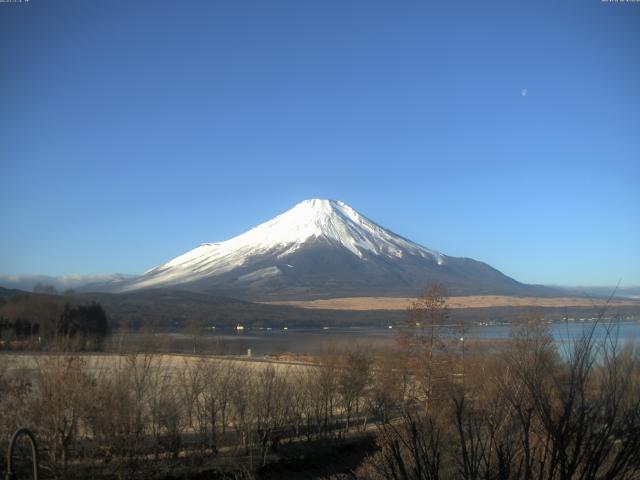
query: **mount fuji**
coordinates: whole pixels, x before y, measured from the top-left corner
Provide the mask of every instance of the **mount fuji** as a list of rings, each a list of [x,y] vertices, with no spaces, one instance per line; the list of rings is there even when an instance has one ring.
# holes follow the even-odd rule
[[[240,235],[220,243],[205,243],[192,250],[148,271],[141,275],[121,282],[109,289],[121,292],[152,288],[169,287],[198,292],[209,292],[259,300],[323,298],[355,296],[415,296],[427,282],[441,282],[452,295],[490,294],[513,295],[544,294],[552,289],[520,283],[486,264],[472,259],[451,257],[408,240],[376,224],[343,202],[323,199],[313,199],[301,202],[288,211]]]

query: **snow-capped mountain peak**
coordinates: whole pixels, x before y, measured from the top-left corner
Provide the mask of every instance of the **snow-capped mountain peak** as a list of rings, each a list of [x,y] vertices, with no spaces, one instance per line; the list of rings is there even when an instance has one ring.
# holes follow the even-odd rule
[[[340,201],[321,199],[309,199],[298,204],[288,211],[252,229],[246,233],[225,242],[231,246],[252,245],[255,249],[266,251],[274,248],[288,246],[287,250],[281,253],[281,257],[294,251],[307,241],[320,238],[332,241],[343,246],[360,258],[365,250],[376,255],[401,256],[408,250],[415,254],[429,255],[441,259],[441,255],[391,233],[360,214],[350,206]]]
[[[406,239],[375,223],[343,202],[323,199],[304,200],[284,213],[240,235],[219,243],[204,243],[192,250],[138,276],[94,284],[84,287],[93,291],[123,292],[151,288],[167,288],[256,300],[326,298],[370,296],[398,296],[405,297],[417,295],[428,283],[442,283],[451,295],[535,295],[548,292],[543,288],[522,284],[484,263],[468,258],[447,256]]]
[[[447,256],[406,239],[375,223],[343,202],[323,199],[304,200],[284,213],[240,235],[218,243],[204,243],[196,248],[115,287],[116,292],[156,287],[170,287],[199,292],[207,292],[250,299],[269,299],[326,298],[350,296],[410,296],[418,294],[425,285],[432,282],[442,283],[453,294],[521,294],[530,288],[510,278],[486,264],[472,259]]]
[[[366,255],[371,255],[390,258],[401,258],[407,255],[431,259],[439,265],[445,263],[445,256],[436,251],[428,249],[394,234],[365,217],[344,202],[324,199],[311,199],[303,201],[284,213],[240,235],[223,242],[215,243],[206,243],[158,267],[149,270],[126,289],[148,287],[189,282],[214,275],[219,275],[245,265],[249,259],[268,254],[273,255],[275,262],[284,259],[309,243],[324,242],[337,247],[342,247],[361,259]],[[261,268],[252,273],[244,273],[241,277],[272,276],[281,273],[277,266],[273,265],[266,268]]]

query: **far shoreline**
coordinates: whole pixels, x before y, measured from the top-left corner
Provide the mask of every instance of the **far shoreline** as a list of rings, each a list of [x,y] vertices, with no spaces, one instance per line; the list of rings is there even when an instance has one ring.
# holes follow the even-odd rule
[[[456,296],[448,297],[447,304],[449,308],[456,309],[502,307],[538,307],[542,308],[553,307],[582,307],[607,306],[611,307],[630,306],[640,306],[640,300],[626,299],[617,299],[609,301],[601,298],[561,297],[523,297],[499,295],[476,295],[474,296]],[[372,310],[406,310],[418,298],[396,297],[345,297],[325,299],[303,300],[266,301],[260,303],[272,305],[288,305],[308,309],[365,311]]]

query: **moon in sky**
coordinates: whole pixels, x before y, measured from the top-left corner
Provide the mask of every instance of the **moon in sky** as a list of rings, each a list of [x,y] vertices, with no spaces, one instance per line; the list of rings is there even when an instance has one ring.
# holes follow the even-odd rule
[[[523,88],[522,90],[521,88],[520,94],[521,92],[521,96],[526,97],[528,94],[528,90],[527,88]]]

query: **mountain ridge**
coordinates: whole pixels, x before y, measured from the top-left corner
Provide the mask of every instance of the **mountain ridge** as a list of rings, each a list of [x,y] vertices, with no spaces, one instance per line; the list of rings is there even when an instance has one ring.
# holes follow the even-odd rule
[[[554,289],[520,283],[485,263],[468,258],[449,256],[411,241],[379,225],[340,200],[310,199],[299,203],[289,210],[241,234],[223,242],[206,243],[149,270],[137,277],[112,284],[110,291],[125,292],[148,288],[172,287],[190,291],[207,292],[257,300],[380,295],[416,295],[426,283],[441,282],[452,295],[491,294],[522,295],[554,295]]]

